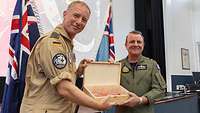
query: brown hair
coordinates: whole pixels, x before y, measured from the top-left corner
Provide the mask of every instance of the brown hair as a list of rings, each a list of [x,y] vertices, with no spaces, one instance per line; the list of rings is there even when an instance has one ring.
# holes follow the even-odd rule
[[[141,37],[143,38],[144,41],[144,38],[142,32],[135,30],[132,31],[127,34],[137,34],[136,35],[138,34],[142,36]],[[126,37],[125,46],[127,42],[128,35]]]

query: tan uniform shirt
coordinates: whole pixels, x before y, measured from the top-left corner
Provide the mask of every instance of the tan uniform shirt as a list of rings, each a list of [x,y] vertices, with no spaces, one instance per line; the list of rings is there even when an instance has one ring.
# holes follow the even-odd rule
[[[20,113],[73,113],[75,109],[75,104],[65,98],[61,96],[57,93],[55,85],[62,80],[65,79],[71,80],[74,84],[76,79],[75,72],[75,56],[73,52],[72,53],[73,45],[71,40],[68,36],[61,24],[54,29],[54,31],[40,38],[35,45],[28,60],[26,76],[26,83],[24,95],[21,106]]]

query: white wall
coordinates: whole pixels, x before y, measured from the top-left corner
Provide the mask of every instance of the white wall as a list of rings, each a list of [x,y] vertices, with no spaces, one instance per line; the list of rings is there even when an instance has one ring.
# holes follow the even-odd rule
[[[135,23],[134,22],[134,0],[113,0],[113,24],[114,28],[113,29],[115,37],[115,41],[116,47],[115,45],[116,53],[116,60],[118,60],[124,58],[127,54],[127,52],[125,46],[125,38],[128,33],[129,32],[133,30],[134,30]]]
[[[192,14],[193,18],[193,27],[194,41],[193,45],[194,51],[195,55],[194,53],[195,59],[195,67],[194,71],[199,71],[200,69],[200,31],[199,33],[200,29],[200,0],[193,0],[193,4],[191,5],[193,5],[192,10],[193,10]]]
[[[171,91],[171,75],[192,75],[192,71],[199,71],[197,62],[197,57],[196,53],[194,49],[195,41],[195,37],[199,37],[199,25],[197,25],[197,21],[200,16],[195,14],[194,9],[194,0],[165,0],[163,1],[164,17],[164,23],[165,39],[165,43],[166,63],[166,73],[167,85],[168,91]],[[190,70],[183,70],[182,68],[181,55],[181,48],[184,48],[189,49],[190,63]],[[197,6],[200,7],[200,5]]]

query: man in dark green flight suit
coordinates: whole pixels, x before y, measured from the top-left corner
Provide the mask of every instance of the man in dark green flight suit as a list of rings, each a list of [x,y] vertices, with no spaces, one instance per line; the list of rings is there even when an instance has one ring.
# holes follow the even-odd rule
[[[122,65],[121,72],[121,85],[129,91],[131,92],[130,95],[131,96],[128,100],[123,103],[118,107],[117,108],[117,113],[153,113],[153,109],[152,104],[154,99],[158,98],[164,95],[166,86],[165,82],[160,72],[160,69],[157,63],[153,60],[142,55],[142,52],[144,48],[144,39],[141,32],[137,31],[132,31],[127,35],[125,45],[127,49],[128,53],[128,56],[120,61]]]

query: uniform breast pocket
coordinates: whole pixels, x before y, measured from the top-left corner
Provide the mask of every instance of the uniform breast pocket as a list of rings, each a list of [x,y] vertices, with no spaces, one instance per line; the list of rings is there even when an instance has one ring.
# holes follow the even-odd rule
[[[139,71],[135,72],[135,77],[136,75],[135,80],[136,82],[137,80],[137,84],[142,83],[143,84],[147,84],[147,85],[151,84],[152,76],[151,78],[151,73],[148,72],[150,71],[144,70],[137,70]]]
[[[122,72],[121,77],[121,85],[127,88],[128,88],[128,87],[133,81],[133,77],[134,79],[133,74],[134,73],[126,73]]]

